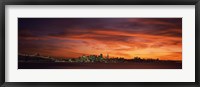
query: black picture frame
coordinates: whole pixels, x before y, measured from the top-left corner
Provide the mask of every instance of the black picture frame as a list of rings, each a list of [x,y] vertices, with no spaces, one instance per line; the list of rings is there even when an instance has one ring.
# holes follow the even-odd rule
[[[159,86],[166,87],[200,87],[199,80],[199,73],[200,69],[199,68],[200,64],[199,47],[199,43],[200,31],[199,33],[200,25],[200,0],[1,0],[0,11],[1,9],[0,16],[0,21],[1,19],[0,28],[0,46],[1,44],[0,54],[1,58],[0,59],[0,83],[1,87],[50,87],[81,87],[83,86],[92,87],[96,86],[101,87],[108,87],[112,86],[121,87],[161,87]],[[5,82],[5,74],[6,76],[5,69],[5,44],[6,46],[5,39],[5,16],[6,18],[5,11],[5,5],[195,5],[195,82]]]

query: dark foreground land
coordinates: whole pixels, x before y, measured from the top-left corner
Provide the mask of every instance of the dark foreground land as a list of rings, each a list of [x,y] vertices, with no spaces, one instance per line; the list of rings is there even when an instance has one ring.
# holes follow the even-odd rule
[[[47,63],[41,62],[43,63],[31,62],[18,62],[18,69],[182,69],[182,63],[180,62],[155,62],[157,63],[152,62],[148,63],[144,62],[138,63],[139,62],[123,63],[76,63],[60,62],[53,62]]]

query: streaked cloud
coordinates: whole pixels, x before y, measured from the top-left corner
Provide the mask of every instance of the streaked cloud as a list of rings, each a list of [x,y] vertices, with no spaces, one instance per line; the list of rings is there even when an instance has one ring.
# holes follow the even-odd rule
[[[19,26],[19,52],[24,53],[34,53],[38,52],[44,55],[59,57],[76,57],[80,56],[84,54],[88,55],[91,54],[98,54],[102,53],[104,54],[108,54],[112,57],[116,57],[133,58],[134,56],[138,56],[146,58],[156,58],[174,60],[182,60],[182,18],[18,18]]]

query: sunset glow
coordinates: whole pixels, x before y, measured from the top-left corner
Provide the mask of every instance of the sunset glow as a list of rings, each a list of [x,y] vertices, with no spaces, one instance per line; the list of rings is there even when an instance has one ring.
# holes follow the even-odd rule
[[[84,55],[96,55],[103,54],[104,56],[109,55],[109,57],[122,57],[127,59],[131,59],[136,56],[144,58],[158,58],[161,60],[182,60],[182,18],[18,18],[18,39],[19,53],[28,54],[32,54],[39,53],[45,56],[50,56],[58,58],[67,58],[71,57],[75,58]]]

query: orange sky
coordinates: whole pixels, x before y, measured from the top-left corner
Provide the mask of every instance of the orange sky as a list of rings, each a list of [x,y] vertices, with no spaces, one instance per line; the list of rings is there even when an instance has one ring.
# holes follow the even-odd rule
[[[144,58],[158,58],[162,60],[182,60],[182,18],[61,18],[63,19],[55,18],[56,19],[50,18],[20,18],[18,22],[19,22],[19,52],[22,53],[32,54],[36,53],[40,53],[41,55],[48,56],[60,57],[64,58],[71,57],[78,57],[84,55],[94,55],[92,54],[99,55],[101,52],[105,57],[108,53],[110,57],[123,57],[127,59],[130,59],[136,56]]]

